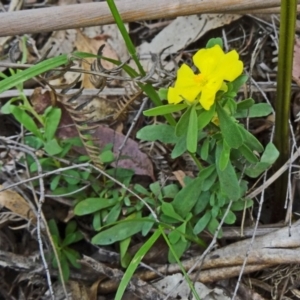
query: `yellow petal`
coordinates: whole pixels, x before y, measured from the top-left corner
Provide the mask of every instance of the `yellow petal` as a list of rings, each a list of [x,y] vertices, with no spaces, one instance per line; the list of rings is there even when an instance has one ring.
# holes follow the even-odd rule
[[[193,102],[197,96],[201,91],[201,89],[197,84],[193,70],[188,66],[184,63],[179,69],[177,73],[177,79],[175,83],[174,90],[170,90],[170,97],[168,92],[168,99],[169,103],[176,103],[174,102],[169,102],[172,101],[178,101],[178,97],[182,98],[190,102]]]
[[[193,57],[193,61],[196,66],[200,71],[202,73],[208,76],[215,72],[215,71],[218,67],[219,64],[223,59],[225,55],[223,51],[219,45],[215,45],[214,47],[206,49],[202,49],[197,52]]]
[[[223,82],[221,78],[215,78],[212,80],[210,80],[202,90],[202,92],[199,101],[202,106],[205,110],[209,110],[215,101],[216,93],[221,89],[222,85]]]
[[[183,102],[183,98],[178,94],[178,90],[172,87],[169,87],[167,97],[168,102],[171,104],[177,104],[181,102],[182,100]]]
[[[223,79],[228,81],[230,82],[234,80],[240,75],[242,74],[243,70],[243,65],[242,61],[239,60],[239,56],[237,52],[233,50],[226,54],[225,54],[223,58],[219,63],[216,73],[217,73],[224,78]]]

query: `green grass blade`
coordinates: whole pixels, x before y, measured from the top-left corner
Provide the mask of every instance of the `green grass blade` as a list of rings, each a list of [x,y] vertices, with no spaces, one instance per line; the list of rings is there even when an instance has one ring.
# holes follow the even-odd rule
[[[140,263],[142,259],[152,246],[159,237],[161,235],[161,231],[160,230],[156,230],[153,234],[144,244],[138,251],[135,255],[125,273],[121,281],[115,297],[115,300],[121,300],[128,284],[130,281],[135,271]]]
[[[110,9],[116,23],[118,27],[125,42],[128,51],[132,58],[135,62],[139,70],[141,76],[145,76],[146,74],[138,58],[135,47],[132,42],[130,37],[126,29],[121,17],[115,4],[114,0],[107,0],[107,3]]]
[[[41,62],[23,71],[21,71],[14,75],[6,78],[1,81],[0,82],[0,93],[1,93],[13,87],[30,79],[47,71],[48,71],[65,64],[68,62],[68,56],[66,55],[60,55],[60,56],[48,59]]]
[[[202,300],[199,297],[198,293],[196,291],[193,283],[186,272],[181,262],[175,252],[168,238],[164,232],[162,227],[160,226],[159,225],[159,229],[167,244],[176,260],[190,288],[193,293],[194,297],[198,300]]]

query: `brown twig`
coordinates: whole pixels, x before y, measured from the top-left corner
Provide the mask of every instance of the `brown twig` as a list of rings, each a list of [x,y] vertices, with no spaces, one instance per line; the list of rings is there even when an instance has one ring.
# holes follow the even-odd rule
[[[88,3],[28,10],[1,13],[0,24],[1,31],[0,36],[6,36],[23,34],[28,33],[35,33],[48,32],[58,30],[84,27],[115,23],[108,6],[105,2],[95,3]],[[168,0],[164,1],[158,0],[147,1],[143,0],[138,1],[134,0],[117,1],[117,6],[124,22],[129,22],[165,18],[171,18],[188,15],[204,13],[234,13],[238,14],[261,13],[274,13],[279,12],[280,6],[280,0],[254,0],[250,1],[246,0],[204,0],[200,1],[190,0]]]

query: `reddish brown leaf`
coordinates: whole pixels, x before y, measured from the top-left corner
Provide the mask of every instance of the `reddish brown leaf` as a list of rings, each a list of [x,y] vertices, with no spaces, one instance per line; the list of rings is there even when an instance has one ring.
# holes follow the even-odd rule
[[[137,142],[129,138],[126,143],[122,150],[121,156],[125,156],[130,158],[124,159],[120,159],[118,162],[118,167],[126,168],[134,170],[136,175],[146,175],[152,178],[152,180],[155,180],[153,172],[153,166],[151,161],[146,154],[141,151]],[[94,142],[98,144],[100,149],[101,149],[106,145],[110,143],[114,144],[113,151],[116,157],[119,152],[119,148],[122,144],[124,140],[125,136],[122,134],[117,132],[110,128],[102,126],[99,126],[95,131],[92,138],[98,139]],[[114,166],[116,164],[111,164]]]

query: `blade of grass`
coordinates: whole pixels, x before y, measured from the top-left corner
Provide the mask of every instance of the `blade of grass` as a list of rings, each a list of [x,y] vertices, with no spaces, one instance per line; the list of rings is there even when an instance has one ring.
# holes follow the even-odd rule
[[[32,78],[43,73],[48,71],[65,64],[69,61],[68,55],[60,55],[60,56],[48,59],[41,62],[23,71],[21,71],[14,75],[6,78],[1,81],[0,82],[0,93],[1,93],[11,88]]]
[[[196,291],[193,283],[186,272],[181,262],[176,254],[173,247],[168,238],[163,230],[164,229],[160,226],[159,225],[159,229],[166,242],[172,253],[178,264],[179,265],[182,272],[190,288],[193,293],[194,297],[198,300],[202,300],[199,297],[198,293]]]
[[[138,251],[133,258],[124,275],[121,281],[115,297],[115,300],[121,300],[126,289],[126,288],[130,281],[135,271],[140,263],[142,259],[152,246],[159,237],[161,235],[161,231],[157,229],[153,234],[143,245]]]
[[[135,62],[138,68],[141,75],[145,77],[146,74],[138,58],[135,47],[133,44],[124,24],[117,8],[113,0],[107,0],[107,3],[110,9],[116,23],[121,33],[125,43],[128,51],[130,55]]]
[[[289,117],[290,111],[291,89],[292,74],[293,54],[297,8],[297,0],[282,0],[281,4],[280,27],[279,44],[278,69],[277,82],[277,90],[275,107],[276,111],[275,132],[274,142],[280,154],[280,156],[276,164],[276,169],[279,169],[289,158],[290,153],[289,140]],[[275,195],[275,204],[272,213],[272,222],[276,222],[281,221],[284,217],[285,212],[283,208],[285,203],[288,177],[288,173],[286,171],[277,181]]]

